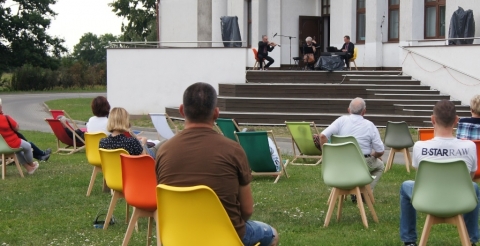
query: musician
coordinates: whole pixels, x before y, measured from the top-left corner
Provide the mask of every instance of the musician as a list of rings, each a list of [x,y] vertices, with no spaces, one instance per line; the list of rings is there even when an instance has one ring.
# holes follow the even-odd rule
[[[269,56],[268,57],[268,52],[271,52],[277,44],[273,42],[269,42],[268,40],[268,36],[267,35],[263,35],[262,37],[262,41],[259,42],[258,47],[258,58],[260,65],[260,70],[268,70],[269,66],[274,63],[274,59]],[[263,59],[265,59],[269,62],[264,66],[266,67],[263,67]]]
[[[315,61],[315,57],[314,55],[316,51],[316,46],[315,48],[316,42],[317,41],[313,40],[310,36],[306,38],[306,42],[303,46],[303,53],[304,55],[303,59],[304,63],[308,68],[313,70],[313,68]]]
[[[350,42],[350,38],[347,34],[346,36],[344,36],[344,43],[341,49],[342,51],[347,53],[346,55],[342,55],[342,57],[345,61],[346,66],[347,70],[350,68],[350,60],[353,56],[354,50],[354,44]]]

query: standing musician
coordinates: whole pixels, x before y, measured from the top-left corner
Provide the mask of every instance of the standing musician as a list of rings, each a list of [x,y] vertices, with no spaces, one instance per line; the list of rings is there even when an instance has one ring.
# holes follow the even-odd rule
[[[306,42],[303,46],[303,55],[304,53],[303,59],[304,63],[309,69],[313,69],[313,68],[315,61],[315,57],[314,55],[316,51],[316,46],[315,48],[316,42],[316,41],[309,36],[309,37],[306,38]]]
[[[345,42],[341,48],[342,52],[346,52],[347,54],[342,56],[342,57],[345,61],[346,66],[347,70],[350,68],[350,60],[353,56],[354,50],[354,44],[350,42],[350,38],[347,34],[345,37],[344,35],[344,42]]]
[[[268,40],[268,36],[266,35],[262,35],[262,41],[259,42],[258,47],[258,58],[260,65],[260,70],[268,70],[269,66],[274,63],[274,59],[269,56],[268,57],[268,52],[271,52],[277,44],[273,42],[269,42]],[[264,66],[266,67],[263,67],[263,59],[265,59],[269,62]]]

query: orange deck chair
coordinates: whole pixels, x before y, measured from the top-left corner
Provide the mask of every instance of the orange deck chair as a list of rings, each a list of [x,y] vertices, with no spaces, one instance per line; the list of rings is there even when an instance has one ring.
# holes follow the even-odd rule
[[[155,219],[155,211],[157,210],[156,189],[157,184],[154,159],[147,155],[133,156],[122,154],[120,155],[122,170],[123,193],[127,203],[134,208],[122,245],[127,246],[134,228],[137,222],[140,217],[148,217],[147,245],[150,245],[151,234],[153,223],[153,219]]]
[[[54,153],[65,152],[69,152],[66,154],[71,154],[79,151],[85,148],[85,143],[83,139],[71,128],[67,127],[73,134],[73,139],[69,137],[70,136],[66,133],[64,128],[60,120],[54,119],[45,119],[45,120],[50,126],[57,139],[57,151]],[[66,146],[65,147],[61,147],[61,143],[65,144]]]

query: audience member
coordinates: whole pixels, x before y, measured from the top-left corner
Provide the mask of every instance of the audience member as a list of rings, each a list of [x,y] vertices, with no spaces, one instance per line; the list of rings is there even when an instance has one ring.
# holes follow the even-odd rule
[[[91,106],[92,112],[94,116],[90,117],[90,118],[86,124],[87,130],[87,132],[103,132],[107,135],[111,134],[108,132],[107,127],[108,117],[110,109],[110,105],[106,98],[102,96],[98,96],[92,100]]]
[[[144,137],[127,137],[124,133],[130,133],[130,135],[134,136],[130,131],[129,115],[127,111],[123,108],[116,108],[111,109],[107,124],[107,131],[112,133],[108,137],[100,140],[99,147],[106,149],[124,149],[131,155],[136,155],[147,154],[155,159],[156,152],[158,147],[158,145],[148,149],[147,143],[147,139]]]
[[[480,140],[480,95],[476,95],[471,99],[470,104],[471,111],[472,117],[468,118],[464,118],[460,119],[458,124],[456,137],[460,139],[475,140]]]
[[[163,184],[182,187],[201,185],[205,185],[213,189],[219,198],[244,245],[250,246],[259,242],[263,245],[278,245],[278,235],[275,229],[262,222],[249,220],[253,212],[253,199],[250,184],[252,178],[246,155],[242,148],[238,143],[226,138],[212,129],[213,125],[219,114],[219,110],[216,106],[217,100],[217,93],[211,85],[204,83],[195,83],[186,89],[183,96],[183,103],[180,107],[180,114],[185,117],[185,129],[163,144],[159,150],[156,161],[156,171],[158,184]]]
[[[458,120],[454,104],[447,100],[441,100],[434,105],[433,114],[431,118],[435,131],[435,136],[432,140],[424,141],[417,141],[413,148],[413,155],[412,164],[414,168],[418,168],[420,161],[425,160],[439,160],[460,159],[464,160],[473,178],[473,176],[477,168],[477,161],[476,148],[473,142],[464,140],[460,140],[452,136],[453,128]],[[416,230],[416,211],[411,202],[415,181],[406,181],[401,185],[400,194],[400,236],[405,245],[416,246],[417,235]],[[478,205],[474,210],[464,215],[465,223],[473,246],[477,243],[479,234],[478,227]],[[478,199],[480,195],[477,184],[473,183],[476,193]]]
[[[10,148],[23,148],[23,150],[16,153],[19,163],[23,165],[29,174],[33,174],[37,170],[39,166],[38,162],[33,160],[33,153],[32,144],[22,139],[17,135],[17,131],[19,130],[19,126],[15,120],[9,116],[3,114],[2,105],[0,99],[0,133]],[[39,151],[43,152],[42,156],[44,160],[48,160],[49,154],[40,150],[35,146]],[[6,165],[6,162],[1,164]]]
[[[384,152],[384,146],[378,130],[372,122],[363,117],[366,112],[366,102],[361,98],[357,97],[351,101],[348,109],[349,115],[342,116],[337,119],[320,134],[320,145],[323,146],[332,135],[336,135],[345,136],[349,135],[355,137],[364,156],[370,171],[371,175],[375,177],[371,184],[372,192],[383,173],[384,169],[384,162],[380,159]],[[352,194],[352,201],[356,203],[356,197]]]
[[[59,115],[58,117],[57,115],[57,120],[59,120],[61,122],[65,132],[71,139],[74,139],[74,133],[76,134],[75,138],[76,142],[77,145],[83,143],[81,140],[84,140],[84,133],[81,129],[75,128],[75,124],[68,119],[63,115]]]

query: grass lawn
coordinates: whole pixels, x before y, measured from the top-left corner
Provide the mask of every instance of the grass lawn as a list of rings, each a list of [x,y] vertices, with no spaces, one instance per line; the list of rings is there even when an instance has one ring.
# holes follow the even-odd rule
[[[25,174],[25,179],[20,178],[14,166],[8,166],[6,179],[0,181],[0,245],[120,245],[127,227],[125,223],[125,203],[123,199],[117,204],[114,214],[118,222],[105,231],[93,228],[92,223],[97,213],[106,213],[110,199],[110,195],[101,191],[101,173],[97,178],[94,188],[90,197],[85,196],[92,169],[87,160],[83,151],[69,156],[53,154],[48,162],[42,162],[40,167],[34,175]],[[369,228],[364,229],[357,207],[349,201],[345,202],[342,219],[339,223],[332,219],[328,228],[323,227],[329,190],[323,183],[321,175],[321,166],[312,167],[300,166],[288,166],[289,179],[282,177],[277,184],[273,184],[273,178],[254,178],[252,187],[255,203],[255,211],[252,219],[266,222],[277,228],[280,234],[280,245],[401,245],[399,237],[399,189],[401,182],[415,177],[415,170],[408,174],[403,165],[394,165],[391,171],[384,174],[375,191],[375,207],[380,223],[374,223],[367,209]],[[428,245],[459,245],[459,238],[455,227],[447,225],[435,225],[432,230]],[[28,131],[22,131],[26,137],[37,144],[41,148],[55,148],[55,139],[52,134]],[[133,233],[130,245],[145,245],[147,219],[139,219],[139,232]],[[419,232],[423,227],[425,216],[421,214],[417,222]]]

